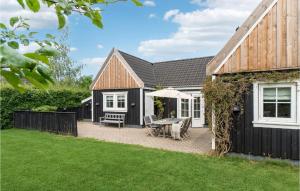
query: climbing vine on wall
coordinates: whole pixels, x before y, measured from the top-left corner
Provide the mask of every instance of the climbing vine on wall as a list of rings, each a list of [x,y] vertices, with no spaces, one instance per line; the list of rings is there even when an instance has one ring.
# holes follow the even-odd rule
[[[154,100],[154,104],[155,106],[158,110],[158,115],[157,113],[158,119],[162,119],[163,117],[164,111],[163,98],[159,97],[155,97]],[[155,90],[160,90],[164,88],[160,85],[157,85],[155,88]]]
[[[240,114],[243,114],[243,95],[247,94],[252,86],[253,82],[261,81],[264,82],[275,82],[284,81],[288,82],[300,78],[300,71],[284,71],[282,72],[266,72],[254,73],[232,74],[223,75],[219,76],[213,81],[209,76],[205,83],[203,91],[204,91],[205,101],[207,107],[206,110],[206,116],[208,120],[208,125],[215,137],[216,147],[216,154],[221,156],[230,151],[231,146],[230,137],[230,133],[233,127],[233,113],[234,107],[240,107]],[[214,113],[214,119],[212,116]],[[214,129],[212,127],[214,123]]]

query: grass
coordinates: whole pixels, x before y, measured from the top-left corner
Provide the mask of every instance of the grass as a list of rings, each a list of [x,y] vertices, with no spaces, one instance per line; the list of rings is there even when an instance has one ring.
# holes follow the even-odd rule
[[[139,190],[143,191],[152,190],[231,190],[290,190],[299,190],[299,172],[297,167],[293,167],[283,163],[254,162],[235,158],[219,158],[200,155],[165,151],[137,146],[103,142],[90,139],[84,139],[61,136],[36,131],[12,129],[1,131],[1,190],[125,190]]]

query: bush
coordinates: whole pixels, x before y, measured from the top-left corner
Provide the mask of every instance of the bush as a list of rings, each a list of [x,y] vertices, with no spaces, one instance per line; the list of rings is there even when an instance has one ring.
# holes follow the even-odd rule
[[[54,106],[58,108],[76,107],[80,106],[82,100],[90,96],[90,92],[86,91],[67,89],[61,89],[56,87],[56,89],[50,89],[47,91],[36,89],[29,88],[23,93],[21,93],[16,90],[9,87],[2,87],[0,90],[1,91],[0,100],[1,109],[0,110],[0,128],[3,129],[12,127],[13,112],[17,110],[31,110],[38,107],[46,105],[50,106]]]
[[[43,106],[37,107],[32,109],[32,111],[39,112],[52,112],[57,111],[57,107],[56,106],[44,105]]]

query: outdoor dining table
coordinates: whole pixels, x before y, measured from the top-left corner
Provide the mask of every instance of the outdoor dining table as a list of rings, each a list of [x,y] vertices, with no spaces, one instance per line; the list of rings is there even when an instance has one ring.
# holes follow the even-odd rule
[[[168,128],[168,130],[173,123],[177,123],[181,121],[182,121],[182,119],[176,118],[166,118],[164,119],[153,121],[153,124],[160,125],[163,127],[163,136],[166,137],[166,128]]]

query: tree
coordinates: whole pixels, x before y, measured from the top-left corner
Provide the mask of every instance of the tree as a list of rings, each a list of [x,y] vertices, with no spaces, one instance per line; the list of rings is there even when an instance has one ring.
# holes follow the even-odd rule
[[[23,90],[22,85],[25,79],[36,87],[45,88],[53,81],[49,73],[49,57],[52,57],[58,52],[54,50],[58,44],[53,41],[54,37],[48,33],[45,40],[39,40],[31,38],[37,32],[31,32],[30,27],[22,17],[12,17],[10,20],[10,24],[11,28],[0,22],[0,74],[15,88],[21,91]],[[36,13],[40,11],[41,4],[44,4],[49,7],[55,9],[58,20],[58,29],[62,29],[65,25],[67,17],[75,12],[90,19],[94,25],[99,28],[103,28],[101,12],[102,10],[96,7],[96,5],[106,5],[122,1],[128,1],[126,0],[24,0],[16,0],[24,9],[27,8]],[[18,53],[19,45],[20,43],[27,47],[32,42],[37,43],[40,47],[37,51],[25,54]],[[143,5],[137,0],[131,0],[135,5],[139,6]],[[27,34],[22,30],[16,31],[19,29],[26,29]]]
[[[65,27],[62,31],[61,37],[60,38],[58,42],[58,46],[57,47],[58,53],[49,60],[50,64],[50,69],[53,77],[55,81],[64,84],[70,85],[74,85],[75,83],[78,79],[81,74],[82,65],[76,66],[74,61],[70,58],[69,54],[70,52],[70,48],[68,43],[68,39],[69,33],[68,27]]]
[[[89,89],[89,87],[91,84],[93,80],[93,79],[92,75],[88,76],[84,76],[80,77],[78,81],[77,82],[78,86],[81,88],[85,89]]]
[[[53,56],[57,53],[54,47],[58,45],[54,40],[54,36],[47,34],[45,40],[39,40],[35,39],[35,32],[29,32],[29,26],[26,21],[26,20],[20,17],[12,17],[10,20],[10,25],[9,27],[2,23],[0,23],[0,71],[1,75],[7,82],[20,91],[25,89],[21,86],[25,80],[30,83],[39,88],[45,88],[49,82],[53,82],[52,78],[50,77],[50,73],[48,65],[49,63],[49,57]],[[27,46],[32,42],[37,43],[40,47],[36,51],[28,53],[21,54],[17,51],[19,48],[19,44]]]

